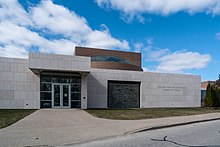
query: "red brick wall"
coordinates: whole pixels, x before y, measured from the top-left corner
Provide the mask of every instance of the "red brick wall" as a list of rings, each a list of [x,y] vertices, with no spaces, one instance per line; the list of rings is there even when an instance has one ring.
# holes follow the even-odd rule
[[[75,50],[75,55],[78,56],[85,56],[89,57],[96,56],[102,56],[102,55],[118,57],[124,59],[125,59],[135,64],[135,65],[124,64],[120,63],[112,62],[92,62],[91,65],[92,68],[112,69],[128,70],[139,71],[143,71],[141,67],[141,53],[128,52],[111,50],[98,49],[92,48],[80,47],[76,47]]]

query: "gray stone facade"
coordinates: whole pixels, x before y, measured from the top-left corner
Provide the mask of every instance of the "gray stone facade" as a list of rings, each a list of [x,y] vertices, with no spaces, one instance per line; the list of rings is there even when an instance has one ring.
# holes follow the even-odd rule
[[[7,109],[11,108],[18,109],[38,109],[40,106],[40,95],[39,91],[40,87],[39,82],[39,76],[38,74],[34,74],[29,68],[29,63],[27,59],[18,59],[4,58],[0,58],[0,108],[3,109]]]
[[[141,82],[140,89],[140,108],[161,107],[200,107],[200,99],[201,95],[200,88],[200,80],[201,82],[200,76],[193,75],[173,74],[158,73],[146,72],[130,71],[114,70],[92,69],[91,73],[88,76],[88,108],[107,108],[108,98],[107,94],[107,90],[108,80],[119,81],[128,81]]]
[[[61,72],[65,73],[66,72],[80,72],[82,76],[82,81],[81,108],[86,110],[87,106],[87,75],[90,70],[90,58],[86,57],[82,57],[59,55],[55,55],[35,53],[30,53],[29,59],[1,58],[0,59],[0,109],[40,109],[40,74],[39,72],[43,70]]]
[[[37,53],[30,53],[29,56],[29,68],[35,70],[42,70],[61,71],[67,71],[86,72],[90,72],[91,67],[90,69],[91,59],[88,57],[75,56],[63,55],[45,54]]]
[[[81,84],[81,109],[92,108],[108,108],[108,80],[119,81],[131,81],[140,83],[140,108],[161,107],[200,107],[200,76],[194,75],[174,74],[154,73],[150,72],[134,71],[99,69],[90,68],[91,62],[89,57],[68,56],[62,55],[52,55],[36,53],[31,53],[28,59],[0,58],[0,109],[9,109],[13,108],[26,109],[40,109],[40,72],[44,71],[69,72],[76,72],[80,73],[82,79]]]

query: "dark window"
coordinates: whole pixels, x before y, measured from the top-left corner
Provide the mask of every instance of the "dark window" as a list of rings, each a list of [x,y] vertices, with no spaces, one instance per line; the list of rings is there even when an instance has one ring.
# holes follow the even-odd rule
[[[71,93],[71,100],[81,100],[81,93]]]
[[[43,83],[43,81],[40,85],[40,90],[43,91],[51,91],[52,90],[52,86],[51,83],[46,82],[48,83]]]
[[[81,77],[79,76],[69,76],[51,75],[41,74],[40,79],[40,97],[41,103],[40,101],[41,107],[42,108],[52,108],[52,100],[53,102],[52,93],[52,84],[55,83],[67,83],[71,85],[71,108],[81,108]]]
[[[50,100],[51,101],[52,100],[52,96],[51,92],[41,92],[40,96],[41,98],[41,100]]]
[[[41,75],[40,81],[43,82],[51,82],[51,76],[49,75],[43,75],[42,77]]]
[[[60,76],[53,76],[52,78],[52,82],[55,83],[60,83]]]
[[[52,101],[41,101],[41,108],[51,108],[52,106]]]
[[[206,94],[206,90],[201,90],[201,99],[205,99]]]
[[[40,102],[41,108],[52,108],[52,82],[51,84],[52,80],[52,76],[50,75],[41,75],[40,78],[41,83],[40,84],[40,100],[41,100]]]
[[[71,101],[71,108],[81,108],[81,101]]]
[[[76,83],[81,84],[81,78],[79,77],[71,77],[70,81],[71,79],[71,83]]]
[[[102,62],[115,62],[124,64],[128,64],[135,65],[135,64],[129,61],[128,60],[113,56],[93,56],[92,58],[91,56],[91,61]]]
[[[60,77],[60,83],[70,83],[70,77],[66,76],[62,76],[64,77]]]
[[[71,92],[80,92],[81,90],[81,85],[79,84],[71,84]]]

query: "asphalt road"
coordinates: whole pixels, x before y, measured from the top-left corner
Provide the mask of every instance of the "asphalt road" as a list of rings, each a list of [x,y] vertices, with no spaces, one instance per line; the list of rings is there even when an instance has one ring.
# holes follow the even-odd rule
[[[213,121],[194,124],[188,125],[169,128],[155,130],[142,132],[130,135],[128,135],[97,141],[89,142],[82,144],[78,144],[72,145],[70,146],[85,147],[208,147],[206,146],[215,147],[220,147],[220,120],[216,120],[218,121]]]

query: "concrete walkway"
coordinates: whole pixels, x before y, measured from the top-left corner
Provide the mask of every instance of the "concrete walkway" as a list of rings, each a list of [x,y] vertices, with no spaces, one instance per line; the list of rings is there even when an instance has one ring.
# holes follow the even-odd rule
[[[141,120],[109,120],[97,118],[94,117],[82,110],[78,110],[68,109],[65,110],[61,109],[42,109],[35,112],[27,117],[8,127],[0,130],[0,147],[8,146],[6,147],[13,146],[25,146],[44,145],[53,146],[66,145],[75,143],[80,142],[89,141],[106,137],[121,135],[144,129],[148,129],[167,126],[168,125],[172,125],[204,120],[215,119],[220,118],[220,113],[216,113],[199,115],[189,116],[173,117],[153,119]]]

